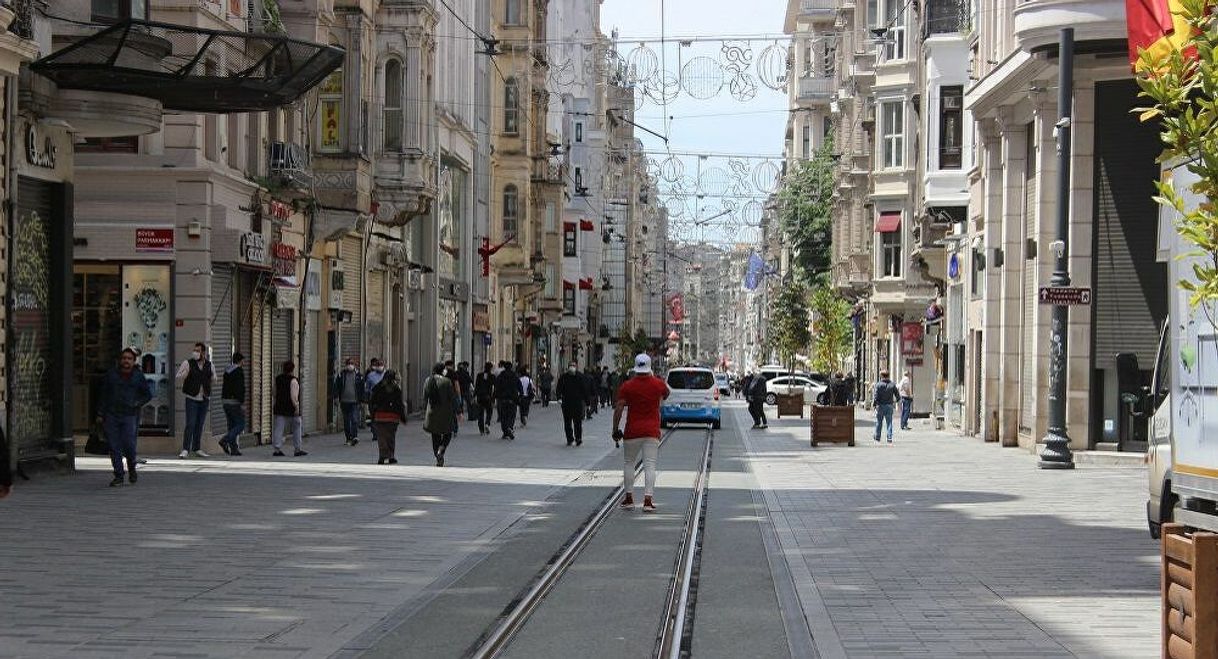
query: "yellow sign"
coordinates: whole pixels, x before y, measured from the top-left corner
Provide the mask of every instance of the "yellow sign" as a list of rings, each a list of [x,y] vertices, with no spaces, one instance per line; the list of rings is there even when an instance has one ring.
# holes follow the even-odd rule
[[[336,150],[340,148],[340,117],[341,113],[339,100],[323,100],[321,104],[321,148],[327,150]]]

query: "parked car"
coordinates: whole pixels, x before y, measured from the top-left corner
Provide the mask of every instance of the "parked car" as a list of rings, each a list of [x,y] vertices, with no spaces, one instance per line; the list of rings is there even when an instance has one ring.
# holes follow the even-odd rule
[[[776,377],[767,382],[766,404],[777,405],[777,395],[789,395],[802,393],[806,403],[815,402],[818,396],[827,389],[826,385],[804,376],[793,375]]]
[[[721,396],[731,396],[731,386],[728,374],[726,373],[716,372],[714,375],[715,383]]]
[[[717,430],[721,427],[720,404],[720,393],[714,373],[708,368],[687,367],[671,369],[665,378],[671,391],[669,398],[665,400],[661,408],[661,426],[665,427],[677,423],[707,423]]]

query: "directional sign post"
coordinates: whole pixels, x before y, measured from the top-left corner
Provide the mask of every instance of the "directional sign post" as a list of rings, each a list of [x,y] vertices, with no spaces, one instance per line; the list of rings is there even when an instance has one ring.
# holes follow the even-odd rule
[[[1039,288],[1039,303],[1043,305],[1088,306],[1092,303],[1092,290],[1088,287],[1070,287],[1048,286]]]

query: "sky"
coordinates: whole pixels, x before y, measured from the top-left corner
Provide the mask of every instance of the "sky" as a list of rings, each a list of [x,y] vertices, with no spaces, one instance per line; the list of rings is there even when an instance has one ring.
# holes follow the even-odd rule
[[[602,31],[619,30],[618,53],[642,75],[662,67],[670,73],[669,92],[663,94],[659,74],[652,75],[654,94],[637,103],[635,122],[669,137],[667,148],[662,139],[636,129],[661,173],[661,189],[677,193],[667,196],[674,215],[670,233],[679,239],[724,242],[756,240],[757,229],[735,229],[743,225],[755,225],[759,217],[762,198],[780,165],[788,103],[786,91],[771,90],[763,81],[779,82],[788,40],[782,33],[787,0],[663,0],[663,33],[666,38],[696,38],[691,44],[647,42],[641,51],[639,39],[658,39],[661,34],[661,0],[604,0],[601,12]],[[730,71],[731,61],[749,61],[748,67],[739,67],[752,83]],[[714,156],[703,158],[683,153],[772,156],[768,159]],[[739,59],[724,51],[724,39],[741,48]],[[755,89],[755,94],[733,94],[728,81],[736,79],[738,90]],[[662,96],[674,97],[665,109],[659,101]],[[707,220],[726,210],[727,215]]]

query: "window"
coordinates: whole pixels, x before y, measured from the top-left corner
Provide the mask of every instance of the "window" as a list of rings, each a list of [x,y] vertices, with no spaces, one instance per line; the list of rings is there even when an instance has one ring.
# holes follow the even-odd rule
[[[563,286],[563,311],[564,315],[575,315],[576,305],[576,289],[574,285],[564,281]]]
[[[907,13],[906,9],[909,3],[905,0],[884,0],[886,5],[883,25],[886,29],[884,37],[884,60],[889,61],[904,60],[906,56],[906,19]]]
[[[583,143],[583,130],[584,126],[582,122],[575,122],[574,139],[575,143]]]
[[[342,109],[344,88],[343,70],[340,68],[330,73],[319,87],[320,125],[319,151],[333,153],[342,152],[343,113]],[[290,134],[287,141],[294,142],[299,141]]]
[[[546,202],[545,209],[545,228],[547,232],[553,232],[557,231],[557,227],[556,210],[553,202]]]
[[[573,257],[577,256],[577,247],[576,238],[577,228],[574,223],[565,223],[563,235],[563,253],[564,257]]]
[[[125,137],[101,138],[84,138],[83,142],[75,144],[74,149],[75,153],[138,153],[138,136],[127,136]]]
[[[147,5],[146,0],[91,0],[91,12],[93,20],[101,22],[111,22],[129,19],[147,19]]]
[[[813,40],[809,40],[805,42],[803,64],[803,77],[810,77],[814,75],[813,64],[814,59],[813,52]]]
[[[676,370],[668,372],[667,383],[672,390],[702,390],[713,389],[715,385],[714,375],[711,371],[693,370]]]
[[[582,167],[574,167],[574,184],[576,188],[583,188]]]
[[[941,88],[941,100],[939,148],[939,169],[960,169],[962,165],[962,153],[963,125],[962,116],[963,86],[946,86]]]
[[[902,246],[901,211],[894,212],[881,212],[876,225],[876,230],[879,235],[880,248],[878,256],[880,261],[878,267],[881,278],[898,278],[902,276]]]
[[[822,58],[822,69],[824,77],[834,77],[836,69],[837,42],[835,37],[824,36],[824,47]]]
[[[505,19],[504,23],[507,25],[523,25],[522,8],[522,0],[505,0]]]
[[[888,169],[904,167],[904,124],[903,101],[885,101],[881,103],[881,135],[880,146],[882,150],[881,162],[883,168]]]
[[[971,252],[971,264],[970,293],[973,298],[979,298],[984,290],[985,269],[985,258],[983,246],[974,248]]]
[[[826,115],[823,119],[823,136],[827,139],[831,134],[833,129],[832,118]]]
[[[502,225],[502,238],[516,241],[518,230],[518,188],[514,185],[510,184],[505,186],[503,194]]]
[[[810,159],[812,154],[811,153],[812,148],[811,143],[811,124],[805,124],[802,128],[802,154],[805,159]]]
[[[506,79],[504,90],[504,133],[514,134],[518,133],[519,125],[519,87],[515,77]]]
[[[402,101],[404,82],[404,72],[401,62],[396,59],[389,59],[385,66],[383,119],[383,141],[385,152],[401,152],[403,145],[403,112]]]
[[[545,270],[544,297],[548,299],[555,299],[558,295],[558,283],[557,269],[554,264],[547,264]]]

